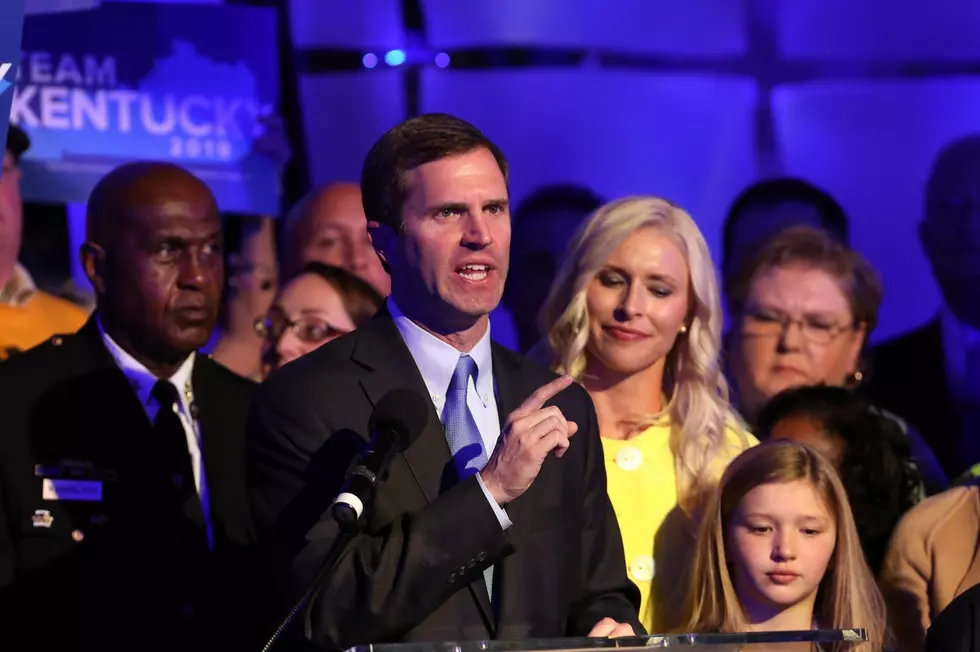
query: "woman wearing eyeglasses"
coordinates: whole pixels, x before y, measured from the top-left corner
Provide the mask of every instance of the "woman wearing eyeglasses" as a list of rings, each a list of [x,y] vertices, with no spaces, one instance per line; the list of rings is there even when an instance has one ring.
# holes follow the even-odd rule
[[[876,271],[862,256],[823,231],[808,227],[793,227],[776,234],[737,273],[726,288],[726,298],[733,325],[726,342],[733,394],[738,410],[751,425],[756,423],[760,412],[770,399],[789,388],[813,385],[827,385],[856,389],[863,377],[862,352],[876,323],[883,290]],[[913,459],[930,493],[942,491],[949,483],[929,446],[897,416],[884,414],[896,421],[908,437]]]
[[[314,262],[306,265],[282,287],[266,318],[255,321],[256,331],[264,338],[263,369],[265,377],[276,369],[334,339],[354,330],[373,316],[383,303],[383,299],[372,286],[343,269]]]

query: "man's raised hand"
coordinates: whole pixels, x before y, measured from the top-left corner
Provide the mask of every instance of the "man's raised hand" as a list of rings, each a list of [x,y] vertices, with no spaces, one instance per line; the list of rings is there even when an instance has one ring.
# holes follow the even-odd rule
[[[494,451],[480,475],[490,494],[499,505],[505,505],[523,494],[535,480],[547,455],[553,451],[557,457],[561,457],[570,445],[570,439],[579,429],[575,422],[567,421],[559,409],[555,406],[543,407],[546,402],[572,384],[572,377],[562,376],[537,389],[515,410],[507,418]]]

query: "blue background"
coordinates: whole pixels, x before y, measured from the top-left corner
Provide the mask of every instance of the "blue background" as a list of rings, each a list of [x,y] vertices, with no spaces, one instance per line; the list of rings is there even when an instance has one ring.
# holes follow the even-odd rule
[[[297,65],[298,107],[300,134],[292,145],[305,151],[312,184],[358,179],[365,152],[385,130],[419,110],[455,110],[501,141],[512,164],[515,202],[542,182],[560,179],[585,181],[609,198],[626,192],[662,194],[685,206],[697,220],[717,260],[720,256],[721,223],[735,192],[744,184],[768,175],[799,174],[823,186],[839,200],[851,218],[853,243],[882,272],[886,290],[876,341],[924,323],[935,315],[940,298],[915,231],[923,209],[923,185],[932,157],[944,141],[980,129],[980,8],[978,0],[603,0],[418,0],[418,4],[399,0],[282,0]],[[80,242],[84,229],[84,207],[70,206],[72,243]],[[386,51],[406,50],[408,62],[396,67],[384,63]],[[421,24],[408,26],[404,7],[420,4]],[[452,56],[449,68],[438,68],[433,58],[442,51]],[[467,52],[481,52],[481,66],[463,65]],[[366,53],[379,62],[372,70],[358,65]],[[188,12],[187,0],[160,0]],[[533,53],[514,63],[513,49]],[[573,54],[555,64],[553,52]],[[221,0],[193,0],[198,4],[221,4]]]
[[[585,182],[609,198],[628,193],[662,194],[688,209],[703,230],[717,262],[721,254],[721,222],[738,189],[761,177],[785,174],[806,177],[835,195],[851,218],[853,244],[878,268],[884,280],[885,296],[875,341],[918,326],[935,316],[940,297],[915,231],[923,212],[923,187],[933,155],[945,141],[980,129],[980,3],[976,0],[629,0],[470,0],[420,0],[424,35],[402,28],[401,0],[332,3],[326,12],[322,0],[288,0],[293,38],[298,49],[347,48],[383,55],[389,49],[425,50],[429,60],[418,81],[419,110],[456,112],[499,140],[512,165],[512,193],[516,202],[541,183],[563,180]],[[381,65],[355,72],[310,70],[299,82],[312,182],[357,178],[365,151],[381,133],[416,109],[407,102],[408,68]],[[481,66],[461,66],[467,52],[486,52]],[[452,55],[449,68],[433,66],[432,57],[441,51]],[[533,52],[515,65],[514,50]],[[357,98],[337,104],[336,97]]]

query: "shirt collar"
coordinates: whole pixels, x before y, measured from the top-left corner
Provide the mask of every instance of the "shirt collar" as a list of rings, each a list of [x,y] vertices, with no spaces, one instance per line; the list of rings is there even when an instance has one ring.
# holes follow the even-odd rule
[[[477,374],[475,386],[480,399],[486,407],[492,399],[493,389],[492,362],[492,352],[489,323],[485,333],[470,352],[463,353],[419,326],[400,311],[393,299],[389,296],[387,300],[387,306],[395,324],[418,367],[431,397],[437,402],[444,398],[459,359],[463,355],[469,355],[477,364]]]
[[[0,304],[5,304],[16,307],[22,306],[37,294],[37,287],[33,279],[25,267],[18,263],[14,267],[13,273],[6,286],[0,289]]]
[[[96,320],[101,337],[114,360],[121,369],[135,391],[143,406],[149,405],[151,392],[158,379],[146,367],[118,345],[105,331],[100,318],[97,315]],[[191,378],[196,354],[192,353],[169,379],[177,390],[185,409],[189,409],[189,399],[188,394],[191,390]]]

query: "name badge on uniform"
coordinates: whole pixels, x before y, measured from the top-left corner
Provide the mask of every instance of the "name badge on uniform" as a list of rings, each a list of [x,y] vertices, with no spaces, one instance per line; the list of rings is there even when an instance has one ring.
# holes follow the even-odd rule
[[[42,481],[42,499],[49,501],[93,501],[98,502],[102,500],[102,481],[73,480],[45,478]]]

